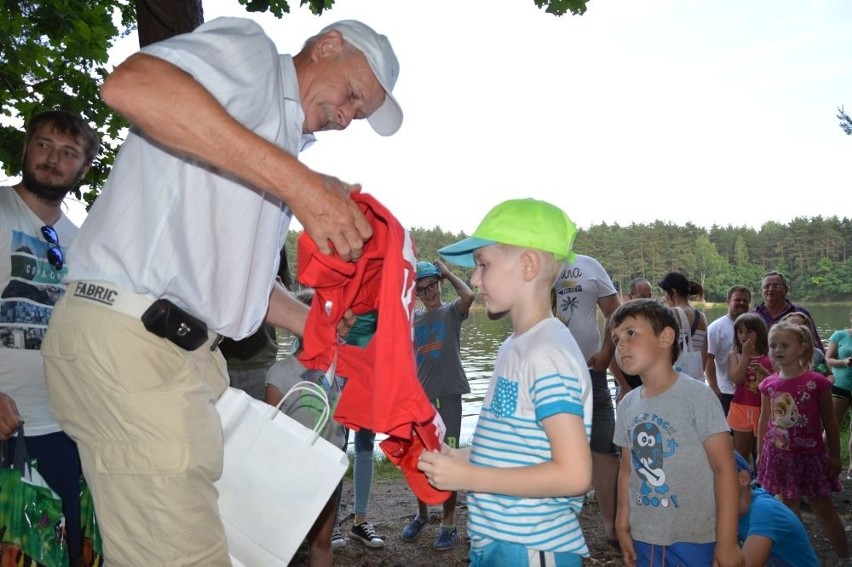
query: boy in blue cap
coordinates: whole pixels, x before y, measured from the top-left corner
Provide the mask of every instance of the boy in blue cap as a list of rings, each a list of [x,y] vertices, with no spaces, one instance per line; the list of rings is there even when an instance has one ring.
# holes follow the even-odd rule
[[[738,535],[747,567],[757,566],[780,567],[816,567],[820,565],[803,524],[791,509],[761,488],[752,488],[753,471],[747,461],[738,453],[734,452],[738,479],[739,495],[739,508]]]
[[[571,248],[577,229],[564,212],[548,203],[531,199],[509,200],[491,209],[471,237],[438,251],[448,261],[475,269],[470,283],[480,290],[489,313],[508,312],[514,333],[501,346],[470,448],[452,449],[445,445],[440,452],[423,453],[419,465],[433,486],[445,490],[468,490],[468,531],[471,541],[471,566],[504,565],[559,565],[580,566],[588,551],[577,516],[591,480],[591,455],[589,445],[592,407],[591,384],[586,362],[569,330],[551,313],[550,292],[563,262],[574,257]]]
[[[471,392],[462,363],[460,352],[461,324],[467,317],[474,298],[474,293],[463,280],[454,274],[440,261],[434,262],[421,261],[416,263],[416,279],[415,292],[422,305],[414,311],[414,342],[418,377],[430,401],[436,408],[446,426],[445,443],[454,448],[458,446],[462,417],[462,395]],[[442,503],[443,513],[441,528],[432,548],[444,552],[452,548],[457,537],[457,530],[453,521],[458,493],[452,492],[449,498]],[[414,541],[428,522],[428,504],[418,498],[418,513],[402,531],[401,538],[406,542]],[[444,302],[442,296],[442,282],[448,280],[458,296],[453,302]]]

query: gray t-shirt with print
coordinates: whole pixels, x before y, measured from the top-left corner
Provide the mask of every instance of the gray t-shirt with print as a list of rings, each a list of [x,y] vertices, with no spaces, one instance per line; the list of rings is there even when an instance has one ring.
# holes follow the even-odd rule
[[[414,313],[414,343],[418,377],[430,401],[443,397],[470,393],[470,387],[462,363],[460,352],[461,325],[468,315],[460,313],[458,307],[460,300],[456,299],[452,302],[443,304],[432,312],[420,307]]]
[[[714,478],[703,443],[711,435],[729,430],[720,402],[708,386],[680,373],[672,387],[660,395],[648,398],[642,397],[643,387],[630,391],[618,406],[614,442],[631,453],[631,470],[629,482],[630,528],[633,540],[660,545],[668,545],[678,542],[706,543],[715,541],[715,515]]]

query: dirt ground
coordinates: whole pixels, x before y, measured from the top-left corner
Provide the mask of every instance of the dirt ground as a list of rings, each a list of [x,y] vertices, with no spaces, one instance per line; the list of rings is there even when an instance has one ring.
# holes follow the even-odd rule
[[[438,565],[445,567],[465,566],[468,562],[469,543],[466,532],[467,511],[465,493],[460,494],[455,523],[459,528],[459,537],[453,549],[443,552],[434,551],[431,546],[440,526],[440,507],[430,508],[430,523],[414,543],[403,542],[399,534],[416,511],[416,501],[403,479],[376,479],[373,483],[370,505],[370,518],[379,534],[385,537],[386,545],[380,549],[369,549],[356,540],[350,540],[347,546],[334,552],[334,564],[345,567],[422,567]],[[609,545],[604,536],[598,506],[591,498],[584,507],[580,517],[591,556],[583,561],[584,566],[622,566],[620,551]],[[822,565],[829,566],[836,564],[836,558],[813,515],[805,507],[803,519]],[[852,481],[844,481],[844,491],[835,495],[835,504],[848,533],[852,532]],[[351,521],[352,485],[345,481],[343,501],[345,505],[342,512],[344,525]],[[291,563],[291,567],[308,566],[308,558],[303,547]]]

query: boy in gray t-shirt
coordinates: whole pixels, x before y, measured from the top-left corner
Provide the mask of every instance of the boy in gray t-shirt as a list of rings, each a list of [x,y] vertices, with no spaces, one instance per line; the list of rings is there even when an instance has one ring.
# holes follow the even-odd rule
[[[719,400],[707,386],[675,371],[672,365],[678,355],[678,324],[671,310],[658,301],[642,299],[625,303],[612,315],[611,324],[616,360],[625,373],[641,376],[643,385],[627,394],[618,406],[614,442],[622,447],[618,485],[617,534],[626,565],[684,564],[697,567],[714,565],[743,565],[743,557],[737,544],[738,495],[732,445],[726,420]]]

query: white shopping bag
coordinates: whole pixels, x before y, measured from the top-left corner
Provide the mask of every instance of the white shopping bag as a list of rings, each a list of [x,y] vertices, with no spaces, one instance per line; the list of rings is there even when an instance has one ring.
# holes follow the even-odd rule
[[[233,564],[251,567],[287,566],[348,468],[348,460],[344,452],[274,407],[253,398],[241,390],[229,387],[216,404],[222,422],[224,437],[224,458],[222,476],[216,483],[219,494],[219,507]],[[327,400],[322,389],[308,381],[295,386],[285,395],[285,399],[295,392],[309,392],[322,398],[326,410],[315,429],[321,431],[329,417]]]

